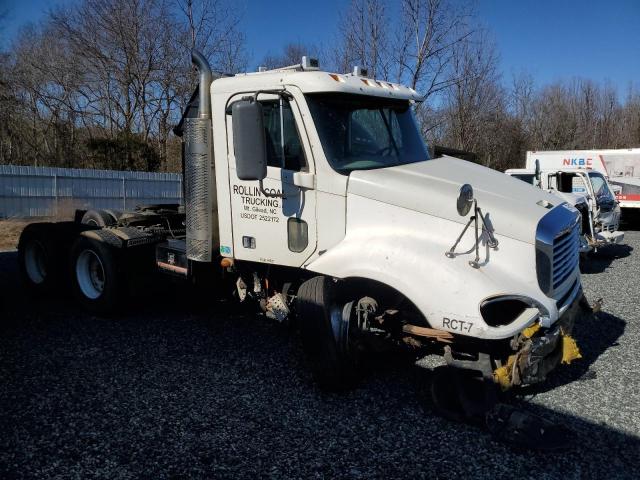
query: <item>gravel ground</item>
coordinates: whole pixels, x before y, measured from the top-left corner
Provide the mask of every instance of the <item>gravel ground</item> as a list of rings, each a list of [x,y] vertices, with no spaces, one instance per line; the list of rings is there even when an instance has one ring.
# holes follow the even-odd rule
[[[435,415],[426,391],[431,370],[384,358],[356,391],[340,395],[323,394],[313,385],[302,358],[297,339],[285,329],[221,303],[193,313],[183,312],[184,292],[168,290],[156,297],[154,307],[140,307],[110,320],[85,315],[63,299],[29,299],[17,284],[14,253],[0,253],[0,375],[0,478],[289,478],[604,478],[639,478],[640,430],[640,274],[640,232],[627,232],[628,246],[600,252],[585,268],[583,280],[588,299],[605,298],[602,314],[576,328],[584,359],[556,372],[544,388],[527,392],[514,400],[530,410],[567,425],[575,432],[575,446],[568,452],[547,454],[518,451],[499,443],[478,427],[449,422]]]

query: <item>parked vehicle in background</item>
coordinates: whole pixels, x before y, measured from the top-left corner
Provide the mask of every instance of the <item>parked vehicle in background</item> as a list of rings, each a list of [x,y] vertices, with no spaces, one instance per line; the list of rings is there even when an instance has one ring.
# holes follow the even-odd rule
[[[607,178],[623,211],[627,210],[630,213],[640,214],[640,148],[632,148],[628,149],[606,149],[551,151],[528,151],[526,165],[529,169],[534,168],[537,159],[542,169],[565,168],[587,168],[601,173]]]
[[[586,195],[570,192],[562,192],[555,190],[548,190],[553,194],[563,201],[565,201],[576,208],[581,214],[580,253],[587,253],[594,249],[592,240],[594,225]],[[539,177],[536,172],[526,169],[509,169],[504,172],[510,176],[536,187],[541,188]]]
[[[581,252],[585,253],[592,249],[612,243],[618,244],[624,241],[624,233],[619,231],[620,219],[620,208],[610,187],[604,175],[600,172],[585,168],[544,168],[540,162],[535,162],[533,168],[517,169],[508,169],[505,173],[554,194],[559,198],[571,204],[580,211],[582,218],[582,231]]]

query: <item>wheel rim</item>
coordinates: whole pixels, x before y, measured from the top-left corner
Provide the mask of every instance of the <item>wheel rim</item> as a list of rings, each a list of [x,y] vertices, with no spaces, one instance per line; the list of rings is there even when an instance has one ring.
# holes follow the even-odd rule
[[[43,245],[38,241],[33,241],[28,243],[25,250],[25,270],[30,280],[35,284],[42,284],[45,280],[47,274],[46,261],[46,254]]]
[[[96,299],[101,296],[104,290],[105,282],[105,275],[103,265],[99,257],[94,251],[88,249],[81,252],[76,263],[76,277],[81,291],[87,298]]]

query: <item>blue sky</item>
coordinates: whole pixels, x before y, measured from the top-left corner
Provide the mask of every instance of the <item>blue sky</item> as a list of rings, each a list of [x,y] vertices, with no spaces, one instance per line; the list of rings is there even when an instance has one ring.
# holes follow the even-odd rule
[[[526,71],[532,75],[538,85],[554,80],[581,77],[602,81],[611,80],[623,93],[631,81],[640,86],[640,0],[477,0],[477,9],[480,21],[490,29],[496,41],[501,60],[502,73],[506,82],[515,73]],[[348,0],[324,0],[320,2],[304,2],[293,0],[236,0],[243,11],[243,28],[246,33],[251,67],[257,65],[262,57],[270,51],[276,53],[286,42],[295,41],[328,45],[335,34],[340,12],[348,4]],[[9,8],[9,17],[5,32],[5,41],[10,39],[24,23],[41,19],[50,6],[62,2],[54,0],[0,0],[1,8]]]

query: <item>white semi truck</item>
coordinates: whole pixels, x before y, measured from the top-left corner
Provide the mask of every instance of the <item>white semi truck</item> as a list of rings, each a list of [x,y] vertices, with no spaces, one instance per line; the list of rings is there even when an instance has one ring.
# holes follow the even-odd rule
[[[580,355],[570,335],[574,321],[589,309],[582,292],[578,263],[580,215],[572,206],[548,193],[484,167],[451,157],[429,158],[411,109],[422,97],[406,86],[370,78],[360,69],[344,75],[320,71],[316,62],[304,57],[301,64],[271,71],[214,78],[205,58],[195,51],[192,58],[200,73],[199,84],[175,132],[183,138],[185,205],[143,206],[133,212],[77,212],[75,222],[30,224],[19,239],[19,261],[27,283],[35,290],[44,290],[69,280],[80,304],[101,312],[118,306],[126,285],[147,274],[164,273],[198,284],[211,283],[208,292],[222,291],[230,284],[240,300],[253,302],[275,321],[295,321],[313,374],[321,386],[331,389],[350,387],[357,377],[362,351],[380,342],[443,355],[449,366],[475,373],[506,388],[543,381],[551,369]]]
[[[533,165],[529,164],[532,157],[527,156],[527,168],[505,170],[506,174],[554,194],[572,205],[581,212],[582,220],[582,232],[581,251],[585,252],[609,244],[618,244],[624,241],[624,233],[619,230],[621,212],[613,192],[604,175],[597,171],[587,167],[578,168],[574,167],[560,167],[550,160],[542,161],[537,158],[533,160]]]

